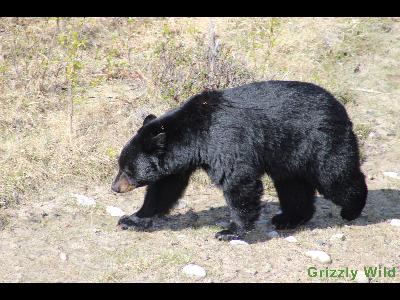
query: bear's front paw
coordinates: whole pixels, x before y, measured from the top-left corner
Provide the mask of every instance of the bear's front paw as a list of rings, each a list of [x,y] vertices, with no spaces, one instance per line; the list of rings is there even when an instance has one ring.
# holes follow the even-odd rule
[[[243,238],[244,237],[240,234],[236,232],[232,231],[228,229],[220,231],[215,234],[215,238],[216,238],[221,241],[225,241],[238,240]]]
[[[230,222],[226,229],[223,230],[216,233],[215,236],[218,240],[222,241],[241,240],[245,235],[247,231],[243,229],[240,225],[239,227],[235,222]]]
[[[125,215],[120,218],[117,225],[120,229],[125,230],[135,230],[140,231],[145,230],[152,226],[153,222],[154,221],[150,218],[140,218],[134,215],[129,216]]]

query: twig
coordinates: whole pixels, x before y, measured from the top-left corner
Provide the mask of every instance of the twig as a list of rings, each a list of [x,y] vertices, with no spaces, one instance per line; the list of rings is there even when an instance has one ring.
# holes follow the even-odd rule
[[[216,39],[215,28],[215,23],[214,18],[210,18],[209,28],[210,42],[209,47],[211,48],[209,49],[210,53],[209,59],[210,70],[212,74],[214,73],[215,65],[217,54],[218,47]]]
[[[372,90],[364,89],[360,89],[352,88],[354,89],[350,89],[352,90],[364,92],[369,93],[384,94],[394,94],[392,93],[387,92],[383,92]]]
[[[72,92],[72,84],[71,79],[67,79],[67,94],[69,105],[69,134],[70,132],[69,138],[70,144],[72,143],[73,131],[73,120],[74,106]]]

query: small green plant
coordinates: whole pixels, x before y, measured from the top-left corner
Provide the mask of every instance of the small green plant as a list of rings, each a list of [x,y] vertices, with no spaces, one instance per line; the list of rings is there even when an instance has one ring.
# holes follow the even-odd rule
[[[114,148],[110,146],[106,149],[106,155],[111,159],[115,159],[118,155],[118,151]]]
[[[64,47],[66,56],[65,72],[66,76],[67,86],[67,96],[69,104],[69,118],[70,138],[70,142],[73,135],[73,125],[74,103],[74,88],[76,88],[78,84],[79,74],[82,69],[81,50],[86,46],[86,41],[80,35],[81,30],[84,23],[83,19],[78,22],[78,27],[71,24],[67,32],[64,32],[59,35],[59,41],[60,45]]]
[[[355,128],[355,132],[360,141],[364,141],[368,136],[371,132],[371,127],[367,124],[356,124]]]
[[[337,97],[339,101],[345,105],[350,103],[354,103],[354,96],[350,91],[346,90],[347,91],[344,91],[337,93]]]

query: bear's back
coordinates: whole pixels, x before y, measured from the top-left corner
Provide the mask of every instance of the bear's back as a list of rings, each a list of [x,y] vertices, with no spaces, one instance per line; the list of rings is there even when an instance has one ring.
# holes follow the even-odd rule
[[[321,87],[311,83],[295,81],[261,81],[223,90],[220,91],[224,99],[229,102],[243,108],[261,108],[263,107],[268,108],[278,105],[292,106],[297,105],[297,108],[307,105],[309,108],[314,106],[317,107],[327,103],[328,102],[335,102],[335,98],[327,91]]]
[[[197,129],[202,132],[212,127],[214,132],[218,135],[220,131],[230,131],[230,128],[243,128],[244,132],[256,127],[265,132],[275,133],[274,131],[291,128],[291,132],[300,132],[307,133],[322,128],[326,131],[336,130],[343,131],[351,125],[344,106],[338,101],[326,90],[312,83],[293,81],[261,81],[222,90],[207,91],[193,96],[183,103],[180,107],[166,113],[158,119],[161,123],[173,125],[168,127]]]
[[[341,124],[346,126],[350,124],[349,118],[343,105],[330,93],[321,87],[311,83],[295,81],[263,81],[261,82],[256,82],[220,91],[221,93],[222,105],[243,110],[241,113],[249,116],[253,119],[267,119],[274,120],[278,122],[295,122],[299,121],[316,125],[327,122]]]

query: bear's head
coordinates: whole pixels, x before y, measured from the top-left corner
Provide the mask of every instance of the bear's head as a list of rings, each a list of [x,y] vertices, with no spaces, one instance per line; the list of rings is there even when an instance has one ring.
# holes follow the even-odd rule
[[[143,120],[143,125],[128,143],[124,146],[118,159],[119,171],[112,184],[111,188],[114,192],[123,193],[130,191],[137,187],[145,186],[159,179],[162,175],[161,165],[166,146],[166,134],[162,125],[158,121],[151,122],[157,118],[153,115],[149,115]]]

